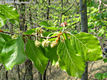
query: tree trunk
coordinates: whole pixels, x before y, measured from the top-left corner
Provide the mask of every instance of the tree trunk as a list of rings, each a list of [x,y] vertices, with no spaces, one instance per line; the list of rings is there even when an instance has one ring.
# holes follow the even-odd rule
[[[62,23],[62,19],[63,11],[63,0],[61,0],[61,8],[62,8],[60,16],[60,25]]]
[[[87,15],[87,0],[80,0],[80,7],[81,19],[81,31],[84,32],[88,32],[88,28]]]
[[[21,31],[25,31],[25,4],[23,3],[21,3],[20,8],[20,29]]]
[[[81,31],[84,32],[88,32],[88,28],[87,15],[87,0],[80,0],[80,7],[81,21]],[[83,74],[81,80],[88,80],[88,62],[86,62],[85,72]]]
[[[30,60],[26,60],[25,65],[25,70],[24,79],[22,80],[33,80],[32,67],[33,69],[32,62]],[[27,30],[27,26],[25,24],[25,4],[23,3],[21,3],[20,8],[20,30],[22,31],[26,31]],[[24,3],[24,0],[20,0],[20,2],[23,1]]]
[[[85,72],[83,74],[81,80],[88,80],[88,62],[86,62]]]
[[[47,21],[49,18],[49,14],[50,10],[49,7],[47,9]],[[48,7],[49,5],[50,7],[50,0],[48,0]]]
[[[43,80],[47,80],[47,74],[46,76],[47,71],[50,61],[51,60],[49,60],[45,70],[43,76]]]
[[[33,28],[33,24],[32,17],[31,6],[30,4],[29,11],[29,17],[31,29]]]
[[[33,65],[32,67],[32,62],[28,59],[25,63],[25,73],[24,80],[33,80],[33,75],[32,71]]]
[[[8,80],[8,71],[6,71],[6,80]]]
[[[38,73],[39,77],[39,80],[42,80],[42,75],[39,71]]]
[[[47,77],[47,71],[50,61],[48,61],[48,63],[43,75],[43,80],[48,80],[46,79]],[[50,9],[51,8],[47,7],[47,20],[49,20],[49,15]],[[47,4],[48,2],[48,6],[50,6],[50,0],[48,0]]]

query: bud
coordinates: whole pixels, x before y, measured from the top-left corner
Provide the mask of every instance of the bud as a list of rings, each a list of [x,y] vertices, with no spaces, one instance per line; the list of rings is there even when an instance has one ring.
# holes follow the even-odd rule
[[[45,40],[42,42],[42,46],[44,47],[48,47],[50,42],[51,41]]]
[[[59,64],[60,63],[56,62],[55,67],[58,68],[59,68]]]
[[[67,26],[67,22],[62,22],[64,23],[61,23],[62,28],[63,27]]]
[[[64,27],[65,26],[64,23],[61,23],[61,26]]]
[[[14,34],[13,36],[12,34],[12,39],[17,39],[18,35]]]
[[[39,42],[41,41],[36,40],[35,42],[35,46],[39,47],[41,43]]]
[[[4,32],[1,30],[0,28],[0,32]]]
[[[51,48],[55,47],[57,44],[57,42],[55,41],[53,41],[50,46],[51,46]]]
[[[64,22],[64,25],[67,26],[67,22]]]

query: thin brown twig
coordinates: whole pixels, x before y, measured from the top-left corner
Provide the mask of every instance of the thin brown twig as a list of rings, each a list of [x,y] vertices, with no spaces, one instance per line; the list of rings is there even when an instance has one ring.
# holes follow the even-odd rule
[[[58,36],[47,37],[39,36],[39,35],[37,36],[44,39],[48,39],[46,38],[51,39],[52,38],[56,38]],[[3,33],[11,35],[17,34],[18,35],[20,33],[14,33],[8,32],[2,31],[4,32],[0,32],[1,33]],[[29,35],[23,34],[23,36],[32,36],[37,37],[33,34]]]

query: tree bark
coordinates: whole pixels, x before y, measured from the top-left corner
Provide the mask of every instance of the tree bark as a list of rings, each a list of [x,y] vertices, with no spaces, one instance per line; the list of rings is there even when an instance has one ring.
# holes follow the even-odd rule
[[[88,32],[88,28],[87,15],[87,0],[80,0],[80,8],[81,20],[81,31],[84,32]]]
[[[6,71],[6,80],[8,80],[8,71]]]
[[[80,7],[81,21],[81,31],[83,32],[87,32],[88,34],[88,28],[87,15],[87,0],[80,0]],[[88,62],[86,62],[85,72],[83,74],[81,80],[88,80]]]
[[[46,79],[47,77],[47,71],[50,61],[48,61],[48,63],[43,75],[43,80],[48,80]],[[47,7],[47,20],[49,20],[49,15],[50,9],[51,8]],[[48,2],[48,6],[50,6],[50,0],[48,0],[47,4]]]
[[[45,70],[43,76],[43,80],[47,80],[47,74],[46,76],[47,71],[50,61],[51,60],[49,60]]]
[[[49,14],[50,10],[49,7],[47,9],[47,21],[49,18]],[[48,0],[48,7],[49,5],[50,7],[50,0]]]
[[[25,63],[25,73],[24,80],[33,80],[33,75],[32,71],[33,65],[32,67],[32,62],[28,59]]]
[[[62,8],[60,16],[60,25],[62,23],[62,19],[63,11],[63,0],[61,0],[61,8]]]
[[[21,31],[25,31],[25,4],[23,3],[21,3],[20,8],[20,29]]]
[[[85,66],[86,64],[85,71],[82,76],[81,80],[88,80],[88,62],[86,62]]]
[[[32,70],[33,66],[31,61],[28,59],[27,61],[26,59],[25,66],[25,70],[24,79],[22,80],[33,80],[33,75]],[[23,3],[21,3],[20,8],[20,30],[22,31],[26,31],[27,29],[27,27],[25,23],[25,4]],[[19,0],[20,2],[23,1],[24,3],[24,0]]]
[[[33,24],[32,17],[31,6],[29,8],[29,17],[31,29],[33,28]]]
[[[38,73],[39,77],[39,80],[42,80],[42,75],[39,71]]]

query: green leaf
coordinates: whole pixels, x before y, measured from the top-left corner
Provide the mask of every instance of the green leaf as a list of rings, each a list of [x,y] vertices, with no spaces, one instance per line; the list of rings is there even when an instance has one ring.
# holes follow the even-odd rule
[[[19,15],[15,8],[12,7],[7,5],[0,5],[0,27],[1,27],[5,25],[7,20],[8,20],[13,23],[20,21],[19,20]]]
[[[11,40],[11,37],[8,35],[1,33],[0,34],[0,54],[4,45],[7,41]]]
[[[6,24],[6,20],[1,18],[0,16],[0,27],[4,26]]]
[[[62,27],[44,27],[45,29],[52,30],[62,30],[64,28]]]
[[[42,33],[44,37],[45,36],[48,36],[51,32],[50,31],[46,31]]]
[[[68,74],[76,77],[81,77],[83,73],[85,68],[84,69],[85,65],[85,62],[90,61],[94,61],[98,59],[102,58],[102,53],[100,44],[97,38],[92,35],[87,33],[81,32],[81,33],[74,35],[73,34],[67,35],[69,34],[65,35],[65,40],[64,42],[60,42],[57,50],[59,59],[59,63],[62,69],[66,70]]]
[[[35,32],[35,29],[29,29],[31,30],[26,30],[28,31],[24,32],[24,34],[29,35],[30,35]]]
[[[96,73],[95,76],[96,79],[102,80],[102,78],[103,74],[101,73]]]
[[[67,71],[68,74],[72,76],[79,77],[81,77],[84,71],[85,67],[85,63],[80,55],[76,55],[77,53],[75,49],[74,50],[74,45],[72,43],[72,39],[67,39],[63,42],[60,42],[58,46],[57,51],[59,59],[59,64],[62,69],[66,71]]]
[[[105,74],[104,72],[102,78],[105,79],[107,78],[107,71]]]
[[[75,35],[76,39],[79,41],[81,42],[79,43],[82,43],[86,49],[87,53],[86,51],[86,61],[95,61],[102,58],[102,52],[101,48],[100,43],[96,37],[91,34],[82,32],[80,32],[80,33]]]
[[[26,48],[25,52],[29,59],[33,61],[35,66],[39,71],[40,72],[43,74],[45,69],[48,62],[48,58],[45,57],[43,53],[43,52],[40,47],[36,47],[33,41],[32,40],[28,40],[26,46]]]
[[[6,38],[3,37],[5,41],[4,40],[4,44],[0,54],[0,60],[4,65],[7,70],[11,70],[12,69],[14,65],[19,64],[20,64],[25,61],[26,57],[24,53],[24,43],[22,39],[22,37],[18,37],[16,40],[12,40],[12,39],[7,41]]]
[[[57,46],[56,46],[53,48],[52,49],[49,45],[49,47],[43,48],[42,49],[44,52],[44,54],[52,63],[57,62],[58,58],[57,51]]]
[[[99,37],[103,36],[105,33],[105,31],[103,27],[100,29],[99,28],[98,35]]]
[[[11,24],[15,24],[18,25],[19,24],[17,20],[11,19],[9,19],[9,21]]]
[[[107,64],[107,58],[106,58],[103,60],[105,64],[106,62]]]
[[[44,26],[49,27],[50,26],[47,21],[42,21],[38,24],[41,26]]]

